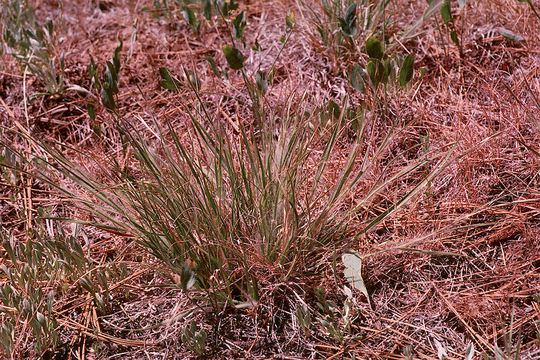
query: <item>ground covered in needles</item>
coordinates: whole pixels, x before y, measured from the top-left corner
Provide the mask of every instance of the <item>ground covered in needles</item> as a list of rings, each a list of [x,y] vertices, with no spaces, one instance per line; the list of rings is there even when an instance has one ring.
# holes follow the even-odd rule
[[[83,2],[47,0],[0,0],[0,331],[0,357],[19,359],[414,359],[535,359],[540,355],[540,5],[536,0],[453,1],[243,0],[159,1],[96,0]]]

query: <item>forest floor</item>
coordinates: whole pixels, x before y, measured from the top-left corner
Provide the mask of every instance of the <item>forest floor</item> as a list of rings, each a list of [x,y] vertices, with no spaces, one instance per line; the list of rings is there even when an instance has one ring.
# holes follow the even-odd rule
[[[4,38],[0,52],[0,228],[3,237],[0,247],[0,323],[0,357],[66,359],[177,359],[184,358],[235,359],[464,359],[475,348],[474,359],[535,359],[540,355],[540,20],[529,3],[511,0],[451,2],[451,18],[445,18],[438,9],[417,28],[418,36],[398,41],[401,30],[421,19],[428,6],[427,1],[390,1],[382,15],[389,23],[371,28],[372,34],[384,34],[386,54],[414,54],[414,76],[404,87],[395,79],[362,92],[350,74],[356,63],[365,68],[367,30],[360,29],[349,41],[339,23],[351,2],[336,0],[240,0],[230,16],[204,18],[199,1],[191,1],[192,12],[169,0],[170,12],[155,7],[165,1],[96,0],[92,1],[31,0],[38,28],[51,18],[55,27],[45,42],[57,74],[50,78],[33,68],[52,69]],[[184,292],[182,275],[157,258],[133,234],[94,224],[94,214],[79,201],[88,192],[61,172],[48,178],[34,176],[33,157],[44,157],[42,144],[55,142],[68,160],[104,183],[119,180],[105,174],[120,168],[137,175],[140,169],[117,126],[120,119],[153,148],[162,136],[172,145],[171,132],[188,147],[197,132],[191,116],[201,112],[205,102],[211,118],[222,126],[223,137],[242,144],[242,134],[258,132],[271,117],[276,135],[287,117],[302,117],[346,124],[328,159],[329,172],[323,175],[321,188],[334,186],[352,151],[360,124],[365,124],[365,140],[359,147],[374,160],[358,184],[347,192],[337,212],[344,212],[382,179],[384,186],[365,201],[356,215],[348,215],[344,237],[313,259],[316,270],[290,278],[273,269],[260,272],[258,298],[246,306],[214,308],[204,300],[208,293],[198,285]],[[32,261],[30,254],[44,238],[71,238],[70,250],[80,245],[85,269],[108,269],[87,284],[90,271],[76,276],[58,270],[60,246],[41,251]],[[111,112],[88,72],[92,58],[101,75],[121,40],[122,44],[115,109]],[[345,278],[341,255],[345,249],[361,255],[363,280],[369,297]],[[234,41],[245,55],[242,71],[231,69],[221,47]],[[305,159],[308,174],[313,175],[324,148],[318,141]],[[274,73],[265,92],[256,89],[257,70]],[[178,79],[178,90],[164,89],[160,67]],[[357,1],[357,27],[362,28],[367,7],[380,2]],[[246,25],[240,38],[233,37],[234,19],[245,10]],[[63,56],[62,90],[52,92],[58,77]],[[2,36],[15,25],[0,18]],[[393,209],[365,233],[366,223]],[[0,7],[7,7],[24,1],[2,0]],[[323,3],[337,9],[334,15],[323,11]],[[387,138],[388,142],[380,154],[374,152]],[[18,155],[24,171],[16,171]],[[307,180],[300,194],[309,193]],[[531,4],[540,10],[540,2],[532,0]],[[208,58],[217,64],[214,72]]]

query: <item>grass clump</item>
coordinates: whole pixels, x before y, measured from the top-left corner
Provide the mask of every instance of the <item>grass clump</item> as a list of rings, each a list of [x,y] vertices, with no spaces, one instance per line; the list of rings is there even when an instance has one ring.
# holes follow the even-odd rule
[[[366,120],[360,125],[356,140],[350,150],[347,160],[329,188],[326,178],[337,174],[329,166],[337,144],[347,132],[347,125],[342,120],[323,127],[318,116],[300,116],[305,112],[291,102],[282,113],[281,119],[260,132],[242,130],[235,140],[225,133],[224,128],[210,117],[202,105],[200,115],[191,112],[192,130],[188,144],[171,128],[162,129],[157,125],[153,145],[124,121],[120,121],[119,130],[127,153],[136,161],[137,172],[118,164],[112,171],[103,169],[115,182],[112,186],[83,171],[52,147],[43,145],[52,160],[41,168],[41,177],[70,196],[76,198],[92,217],[102,221],[98,226],[133,235],[155,256],[180,277],[180,285],[187,290],[193,287],[207,292],[205,299],[216,308],[255,306],[260,297],[261,288],[271,283],[293,283],[297,277],[316,274],[322,257],[342,246],[349,219],[358,214],[369,199],[384,189],[388,182],[397,181],[422,165],[423,161],[407,166],[393,177],[375,182],[363,196],[354,200],[354,204],[344,207],[356,185],[372,164],[388,148],[392,134],[383,139],[379,146],[372,148],[368,141],[370,124]],[[94,200],[83,200],[78,194],[60,187],[50,180],[55,172],[63,174],[92,194]],[[372,227],[398,208],[424,185],[424,181],[397,203],[378,216],[365,223],[365,230]]]

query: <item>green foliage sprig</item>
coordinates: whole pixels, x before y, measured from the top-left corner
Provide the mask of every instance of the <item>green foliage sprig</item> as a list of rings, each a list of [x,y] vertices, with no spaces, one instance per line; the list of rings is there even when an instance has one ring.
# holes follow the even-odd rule
[[[37,22],[34,9],[29,5],[27,0],[3,0],[0,4],[0,27],[3,39],[10,53],[33,75],[38,79],[45,89],[45,94],[59,98],[65,90],[64,71],[64,61],[61,55],[58,64],[58,58],[55,54],[55,27],[51,19],[47,20],[44,25]]]

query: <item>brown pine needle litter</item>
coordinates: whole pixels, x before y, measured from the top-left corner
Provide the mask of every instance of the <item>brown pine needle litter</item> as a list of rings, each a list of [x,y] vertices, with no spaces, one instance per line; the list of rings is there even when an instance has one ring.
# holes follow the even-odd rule
[[[385,1],[313,0],[224,1],[106,0],[86,1],[0,0],[0,359],[536,359],[540,357],[540,4],[537,0],[451,1]],[[358,273],[366,290],[344,275],[343,253],[358,255]]]

